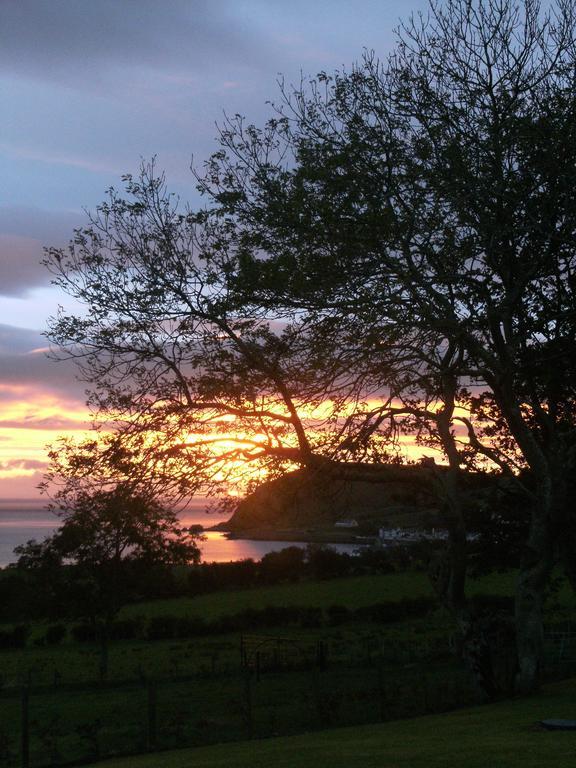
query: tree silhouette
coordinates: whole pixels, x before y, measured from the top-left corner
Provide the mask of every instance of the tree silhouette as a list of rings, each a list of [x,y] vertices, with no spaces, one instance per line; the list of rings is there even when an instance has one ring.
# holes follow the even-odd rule
[[[531,513],[516,595],[517,689],[528,690],[536,686],[542,650],[542,601],[552,568],[559,559],[573,578],[576,544],[573,504],[576,452],[574,359],[575,355],[576,116],[573,0],[560,0],[545,14],[533,0],[448,0],[400,27],[394,52],[385,63],[368,53],[350,72],[325,73],[293,90],[283,87],[275,116],[261,129],[237,117],[228,121],[220,134],[221,146],[197,181],[210,202],[205,211],[181,213],[150,166],[137,181],[127,176],[128,200],[113,192],[67,251],[51,249],[47,258],[58,284],[87,307],[86,315],[58,317],[50,333],[62,352],[79,360],[84,378],[95,387],[92,403],[105,422],[121,428],[124,443],[146,473],[182,494],[231,478],[241,463],[270,473],[293,462],[361,476],[403,432],[444,453],[448,470],[429,465],[443,498],[450,548],[435,570],[437,591],[456,616],[466,637],[475,624],[465,593],[467,550],[461,488],[462,468],[489,466],[515,484]],[[486,670],[482,647],[475,663]],[[322,419],[305,415],[325,408]]]
[[[323,74],[293,90],[284,87],[275,117],[261,130],[236,117],[221,131],[222,150],[214,155],[200,181],[217,206],[215,217],[229,221],[227,246],[242,252],[244,290],[264,306],[296,309],[324,323],[324,339],[330,326],[374,386],[392,395],[389,400],[354,417],[365,421],[353,439],[371,440],[385,424],[415,428],[423,440],[440,446],[451,470],[442,476],[451,547],[438,573],[440,592],[465,624],[467,613],[465,597],[465,530],[459,491],[459,468],[482,460],[512,478],[523,494],[531,515],[516,594],[518,690],[528,690],[536,684],[542,649],[542,609],[544,589],[555,561],[561,560],[573,579],[576,528],[571,504],[576,451],[574,367],[575,337],[574,271],[576,162],[574,76],[574,2],[562,0],[544,14],[533,0],[452,0],[430,5],[428,16],[416,16],[399,29],[395,51],[385,63],[368,53],[351,71]],[[531,483],[523,483],[519,470],[530,471]]]

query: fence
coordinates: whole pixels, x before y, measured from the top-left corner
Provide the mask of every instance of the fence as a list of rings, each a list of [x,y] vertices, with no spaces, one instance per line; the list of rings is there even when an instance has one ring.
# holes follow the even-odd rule
[[[312,657],[288,646],[281,638],[244,637],[241,646],[244,662],[234,672],[208,671],[184,678],[104,684],[27,687],[0,693],[0,703],[3,713],[0,729],[0,765],[17,768],[39,768],[91,762],[105,757],[294,733],[312,729],[366,723],[448,709],[475,701],[469,676],[454,662],[445,662],[430,669],[416,663],[404,668],[386,667],[376,655],[351,665],[331,661],[326,648],[318,644]]]
[[[217,642],[205,665],[194,674],[174,675],[160,679],[134,679],[108,683],[65,683],[56,675],[51,684],[35,684],[32,675],[24,685],[0,690],[0,765],[9,768],[44,768],[85,763],[112,756],[295,733],[329,727],[367,723],[442,711],[477,702],[477,694],[468,674],[457,661],[441,654],[430,664],[430,646],[426,662],[415,657],[393,662],[371,636],[366,636],[361,652],[352,656],[339,651],[337,644],[263,635],[244,635],[240,640],[235,666],[219,664]],[[546,676],[555,677],[576,672],[576,629],[559,626],[546,633]]]

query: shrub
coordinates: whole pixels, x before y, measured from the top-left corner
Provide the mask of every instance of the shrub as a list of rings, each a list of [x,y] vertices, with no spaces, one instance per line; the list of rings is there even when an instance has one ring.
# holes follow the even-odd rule
[[[313,628],[320,627],[323,622],[323,616],[321,608],[311,607],[299,608],[299,623],[302,628]]]
[[[406,599],[397,602],[391,601],[382,602],[372,605],[359,608],[354,611],[354,616],[357,620],[374,622],[379,623],[388,623],[401,620],[410,617],[423,616],[430,612],[436,605],[433,598],[421,597],[422,598]]]
[[[337,626],[349,621],[352,615],[351,611],[343,605],[332,605],[328,607],[327,612],[328,623],[332,626]]]
[[[115,621],[111,624],[110,631],[110,640],[132,640],[141,636],[142,630],[141,621],[138,619],[127,619]]]
[[[88,643],[95,642],[100,639],[100,631],[98,625],[83,623],[72,627],[71,632],[73,638],[76,642],[83,643]]]
[[[209,631],[209,626],[204,619],[197,617],[179,617],[176,622],[176,633],[178,638],[191,638],[206,635]]]
[[[279,583],[285,581],[296,581],[301,578],[304,568],[305,550],[299,547],[291,546],[278,551],[270,552],[263,556],[259,564],[259,573],[260,579],[263,583],[270,584]]]
[[[61,624],[55,624],[48,627],[44,635],[43,639],[45,644],[51,646],[60,644],[65,638],[67,633],[67,629],[65,625]]]
[[[19,625],[10,630],[0,632],[0,648],[4,649],[13,648],[25,648],[30,629],[28,625]]]
[[[356,565],[355,558],[345,553],[340,553],[330,547],[316,546],[312,545],[307,548],[306,552],[307,568],[313,578],[320,579],[329,579],[349,575],[354,569]]]
[[[151,618],[148,623],[147,632],[147,638],[150,640],[154,640],[175,639],[177,635],[178,619],[176,616],[166,615]]]

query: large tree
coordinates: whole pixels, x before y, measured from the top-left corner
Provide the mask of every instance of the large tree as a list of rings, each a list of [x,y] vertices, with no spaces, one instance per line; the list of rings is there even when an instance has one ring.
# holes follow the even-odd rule
[[[48,260],[59,284],[88,307],[85,316],[61,316],[51,329],[54,341],[82,362],[83,375],[94,385],[96,410],[132,438],[142,466],[182,493],[223,479],[242,462],[268,472],[291,461],[324,468],[334,461],[359,475],[383,442],[409,429],[444,453],[449,471],[433,469],[442,493],[451,547],[435,578],[440,593],[467,631],[471,619],[465,595],[466,531],[460,486],[461,468],[486,462],[508,476],[524,495],[531,514],[515,599],[520,691],[536,685],[542,648],[543,595],[553,565],[559,558],[573,578],[576,528],[570,503],[576,459],[574,249],[576,229],[576,111],[573,1],[561,0],[546,14],[531,0],[449,0],[401,27],[394,52],[385,63],[368,54],[351,72],[324,74],[294,90],[285,89],[276,115],[262,130],[234,118],[221,132],[221,147],[198,180],[210,203],[201,213],[179,212],[149,169],[128,184],[129,199],[113,193],[67,251],[51,250]]]
[[[575,396],[576,324],[575,282],[576,206],[576,74],[574,2],[561,0],[544,13],[534,0],[448,0],[400,27],[395,51],[385,63],[368,54],[351,72],[324,74],[294,90],[285,89],[277,114],[262,131],[235,118],[221,132],[222,150],[212,158],[200,183],[217,205],[217,220],[230,222],[228,245],[243,255],[243,285],[264,305],[297,308],[325,321],[331,317],[343,343],[357,342],[357,363],[378,387],[390,388],[397,398],[375,408],[360,435],[373,436],[382,424],[407,414],[442,447],[451,470],[444,481],[452,544],[446,595],[455,609],[463,601],[464,535],[457,471],[472,456],[484,458],[514,478],[532,512],[516,593],[516,621],[520,691],[535,686],[541,657],[543,593],[554,563],[560,560],[573,580],[576,549],[573,481],[576,458]],[[411,360],[390,375],[390,346],[402,343]],[[521,482],[521,469],[529,470],[530,482]]]

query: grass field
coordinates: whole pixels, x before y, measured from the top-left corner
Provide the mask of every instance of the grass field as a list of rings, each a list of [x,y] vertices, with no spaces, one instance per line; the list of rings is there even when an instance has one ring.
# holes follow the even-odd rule
[[[145,602],[126,606],[121,612],[121,617],[145,616],[149,617],[166,615],[199,616],[210,619],[248,609],[259,609],[270,605],[324,607],[336,604],[351,608],[356,608],[387,600],[399,600],[431,595],[430,581],[424,572],[359,576],[318,581],[307,581],[282,584],[268,587],[218,592],[197,596]]]
[[[345,728],[297,736],[219,745],[109,761],[98,764],[105,768],[202,768],[309,768],[423,768],[573,768],[576,763],[576,732],[547,732],[536,725],[540,720],[552,718],[574,718],[576,714],[576,679],[549,686],[538,696],[432,716],[353,728]]]
[[[271,765],[285,766],[360,765],[464,765],[448,759],[446,750],[455,748],[451,736],[440,737],[437,725],[430,726],[429,738],[442,744],[444,762],[432,763],[426,757],[426,727],[410,752],[407,721],[399,721],[395,727],[375,726],[333,731],[329,738],[318,733],[322,728],[378,722],[446,710],[478,701],[465,668],[450,654],[448,640],[453,628],[449,615],[439,609],[399,620],[381,622],[361,619],[332,624],[325,610],[334,605],[351,609],[430,596],[430,585],[424,573],[396,573],[302,582],[136,604],[125,608],[123,618],[156,619],[197,616],[212,620],[268,606],[294,606],[322,609],[320,624],[275,626],[256,632],[258,643],[268,635],[280,637],[292,654],[286,664],[262,667],[262,673],[246,675],[241,663],[240,630],[215,635],[150,641],[143,639],[116,641],[110,645],[108,682],[99,684],[99,644],[67,641],[58,646],[37,646],[33,640],[25,649],[0,651],[0,764],[17,761],[21,715],[20,686],[30,685],[31,768],[92,759],[98,756],[144,752],[149,742],[150,686],[157,700],[154,745],[164,751],[193,744],[194,765]],[[494,574],[470,584],[470,593],[511,595],[514,585],[514,574]],[[564,588],[553,596],[551,615],[555,621],[574,614],[574,595]],[[307,763],[295,759],[304,747],[313,756],[320,749],[329,751]],[[561,700],[555,710],[531,718],[562,716],[569,709]],[[375,756],[355,762],[351,755],[367,746]],[[197,762],[210,743],[227,742],[209,752],[211,762]],[[455,731],[473,756],[473,736]],[[146,765],[170,765],[162,751]],[[497,768],[516,764],[493,761],[469,764]],[[326,663],[320,663],[316,654],[320,644],[326,649]],[[299,736],[303,743],[287,735],[315,731],[317,735]],[[285,762],[277,762],[275,748],[287,755]],[[236,744],[251,734],[258,738],[246,744]],[[258,740],[281,734],[287,737],[276,741]],[[174,752],[174,760],[187,759],[184,752]],[[495,734],[478,737],[490,745]],[[447,722],[427,717],[417,723]],[[39,624],[33,632],[40,639],[44,630]],[[564,697],[563,689],[555,689],[554,697]],[[392,752],[383,753],[383,738]],[[396,745],[402,745],[402,755],[395,753]]]
[[[326,609],[333,605],[355,609],[383,602],[431,596],[430,582],[424,572],[408,572],[289,583],[274,586],[212,593],[195,597],[184,597],[131,604],[122,610],[120,618],[142,618],[143,622],[151,618],[164,616],[197,617],[212,620],[232,615],[247,609],[259,610],[271,606],[296,606]],[[214,649],[217,645],[218,665],[238,662],[238,633],[232,636],[197,638],[192,642],[168,641],[123,641],[112,643],[110,650],[110,680],[128,680],[141,678],[141,670],[154,670],[154,676],[161,678],[178,674],[188,674],[214,662]],[[98,645],[73,643],[70,638],[59,646],[37,647],[33,641],[45,632],[45,624],[39,622],[32,626],[31,640],[25,649],[0,651],[0,673],[4,687],[20,683],[29,678],[33,685],[51,685],[57,676],[61,683],[94,681],[98,678],[99,652]],[[413,648],[429,639],[433,641],[440,636],[446,637],[452,630],[450,618],[440,611],[426,617],[382,626],[377,630],[392,646]],[[512,595],[514,588],[514,573],[490,575],[477,580],[469,580],[469,593]],[[565,585],[552,600],[558,606],[554,612],[555,619],[574,615],[575,599],[571,590]],[[345,644],[352,650],[373,628],[356,626],[339,628]],[[300,638],[304,633],[312,643],[326,636],[326,628],[319,630],[283,627],[278,633]],[[329,639],[335,632],[328,631]]]
[[[191,616],[202,616],[209,619],[231,614],[246,609],[260,609],[270,605],[324,607],[336,604],[349,608],[356,608],[380,602],[431,596],[432,591],[428,575],[424,572],[399,572],[386,574],[337,578],[321,581],[308,581],[288,583],[267,587],[218,592],[192,597],[186,597],[138,603],[127,606],[121,611],[121,618],[140,616],[149,617],[166,615]],[[469,596],[480,593],[513,596],[515,587],[515,572],[489,574],[477,579],[468,579],[467,589]],[[562,581],[558,594],[552,600],[573,609],[576,605],[574,593],[566,582]]]

